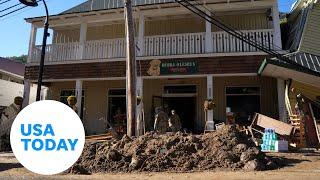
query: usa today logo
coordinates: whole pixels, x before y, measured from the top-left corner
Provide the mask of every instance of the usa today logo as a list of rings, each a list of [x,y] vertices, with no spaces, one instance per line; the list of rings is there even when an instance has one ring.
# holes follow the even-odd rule
[[[60,173],[68,169],[77,161],[81,154],[85,143],[85,135],[83,125],[77,114],[65,104],[55,101],[47,100],[33,103],[22,110],[17,116],[12,125],[10,136],[11,147],[16,158],[24,167],[33,172],[44,175],[51,175]]]

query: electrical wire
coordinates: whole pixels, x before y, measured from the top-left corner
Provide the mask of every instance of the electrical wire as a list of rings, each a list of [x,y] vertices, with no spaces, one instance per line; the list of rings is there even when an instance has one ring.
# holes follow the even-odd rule
[[[260,50],[281,60],[285,62],[293,65],[299,68],[304,68],[303,66],[291,60],[290,58],[286,57],[279,53],[268,48],[263,45],[259,45],[256,41],[249,39],[244,36],[243,37],[243,33],[240,33],[229,27],[220,21],[204,12],[193,4],[188,1],[190,0],[174,0],[178,3],[192,12],[209,22],[215,25],[219,28],[225,31],[229,34],[252,46],[255,47]]]
[[[17,9],[11,11],[7,13],[0,16],[0,18],[2,18],[9,15],[21,10],[27,7],[30,7],[25,5]],[[0,12],[3,12],[18,6],[22,4],[20,3],[17,4],[2,10]],[[40,0],[36,1],[38,2],[42,1]]]
[[[0,5],[4,4],[11,1],[12,0],[7,0],[3,2],[0,1]]]
[[[0,10],[0,12],[3,12],[18,6],[22,4],[21,3],[17,3],[19,4],[16,4],[7,8]]]
[[[215,16],[215,13],[208,7],[200,3],[199,0],[194,0],[196,1],[191,1],[197,3],[197,5],[203,7],[203,8],[211,13],[211,17],[212,15]],[[282,48],[273,43],[272,42],[272,47],[278,50],[282,50]],[[237,28],[233,27],[229,24],[224,23],[224,25],[229,27],[231,29],[235,29]],[[259,42],[255,41],[255,43],[263,46],[265,45]],[[222,23],[222,20],[217,17],[214,18],[218,20]],[[236,30],[240,33],[245,34],[240,30]]]
[[[212,23],[221,29],[234,36],[254,47],[258,48],[258,49],[270,54],[270,53],[276,56],[281,55],[267,47],[265,47],[265,45],[258,42],[254,40],[250,39],[250,37],[248,37],[244,36],[244,33],[240,31],[236,31],[234,28],[227,25],[220,20],[215,17],[213,17],[200,9],[193,4],[189,3],[187,0],[183,2],[185,2],[189,5],[186,6],[193,6],[194,10],[199,14],[202,14],[203,16],[208,18],[211,19]],[[202,5],[198,3],[198,7]],[[197,3],[196,1],[192,1],[192,2],[196,2]]]
[[[192,4],[187,0],[182,0],[177,2],[180,4],[207,21],[215,25],[219,28],[223,30],[241,40],[249,44],[250,45],[255,47],[269,54],[276,55],[278,54],[274,52],[273,52],[262,46],[257,45],[253,42],[249,40],[241,34],[237,32],[231,28],[227,26],[218,20],[209,15],[198,8]]]
[[[29,6],[24,6],[22,7],[21,7],[12,11],[9,12],[0,16],[0,18],[2,18],[9,15],[21,10],[28,7]]]

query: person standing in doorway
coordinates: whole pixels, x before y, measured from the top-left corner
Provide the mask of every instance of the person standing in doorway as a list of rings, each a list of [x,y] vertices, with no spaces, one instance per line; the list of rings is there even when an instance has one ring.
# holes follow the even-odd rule
[[[162,134],[166,133],[168,126],[168,116],[164,111],[162,107],[158,107],[160,108],[157,108],[156,112],[158,112],[155,117],[154,128],[154,130]]]
[[[179,116],[177,115],[175,110],[172,110],[171,113],[171,115],[169,119],[169,128],[170,128],[172,132],[176,132],[180,131],[182,127],[181,126],[181,121]]]
[[[77,101],[77,98],[74,96],[72,95],[68,97],[67,100],[69,107],[73,109],[76,113],[78,113],[78,109],[76,105]]]

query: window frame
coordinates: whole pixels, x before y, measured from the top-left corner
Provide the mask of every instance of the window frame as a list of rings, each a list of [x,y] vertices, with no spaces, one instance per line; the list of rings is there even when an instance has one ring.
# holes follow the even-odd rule
[[[106,108],[107,106],[106,117],[106,121],[111,124],[111,119],[109,117],[110,110],[109,106],[109,102],[110,98],[115,97],[125,97],[126,100],[126,94],[122,95],[112,95],[108,94],[110,93],[110,90],[126,90],[126,88],[108,88],[107,93],[107,104]],[[125,109],[125,113],[127,113],[127,109]]]
[[[227,97],[230,96],[259,96],[259,101],[260,111],[261,113],[262,101],[262,93],[261,89],[262,91],[261,85],[237,85],[235,86],[225,86],[224,93],[225,93],[225,97],[224,112],[226,113],[224,113],[226,116],[227,101]],[[249,87],[255,87],[259,88],[259,93],[257,94],[227,94],[227,88],[233,88],[233,87],[237,88],[242,87],[242,88]]]

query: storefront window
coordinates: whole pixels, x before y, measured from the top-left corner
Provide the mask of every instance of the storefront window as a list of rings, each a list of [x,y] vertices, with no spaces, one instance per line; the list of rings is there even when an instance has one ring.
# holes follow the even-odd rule
[[[68,97],[73,95],[74,97],[76,93],[75,94],[75,90],[62,90],[60,93],[60,102],[64,103],[64,104],[68,105],[67,97],[68,99]],[[81,111],[80,118],[83,119],[84,111],[85,100],[84,96],[85,98],[85,93],[83,89],[82,94]]]
[[[229,108],[234,115],[235,121],[237,124],[244,125],[249,125],[252,117],[256,112],[259,113],[260,111],[260,87],[227,87],[226,90],[226,107]]]
[[[123,134],[127,133],[126,132],[126,125],[127,121],[126,116],[126,90],[124,89],[110,89],[108,95],[108,120],[118,133]]]

